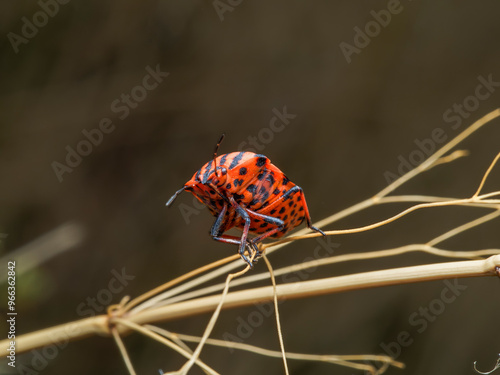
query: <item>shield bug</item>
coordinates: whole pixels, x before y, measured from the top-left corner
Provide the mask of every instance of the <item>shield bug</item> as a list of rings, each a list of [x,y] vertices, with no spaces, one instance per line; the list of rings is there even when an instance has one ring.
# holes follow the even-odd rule
[[[313,226],[302,188],[295,184],[264,155],[251,152],[234,152],[217,156],[218,149],[224,137],[224,133],[215,147],[214,158],[201,167],[186,184],[170,198],[166,205],[170,206],[178,195],[184,191],[189,191],[201,202],[205,205],[216,218],[210,232],[213,239],[222,242],[238,245],[240,254],[244,261],[253,266],[251,259],[256,260],[260,254],[256,244],[269,237],[276,238],[281,237],[304,221],[310,229],[325,235],[323,231]],[[230,236],[223,233],[234,227],[241,229],[242,233],[241,237]],[[248,245],[249,257],[245,256],[245,250]],[[255,237],[249,239],[249,233]]]

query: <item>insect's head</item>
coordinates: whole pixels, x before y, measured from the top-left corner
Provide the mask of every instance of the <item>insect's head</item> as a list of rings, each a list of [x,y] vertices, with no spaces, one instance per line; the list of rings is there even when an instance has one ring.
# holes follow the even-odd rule
[[[226,167],[222,166],[217,166],[217,155],[218,149],[221,143],[225,136],[225,134],[222,134],[215,148],[213,162],[214,166],[214,170],[209,174],[205,180],[200,180],[193,183],[193,179],[176,192],[168,201],[166,204],[167,208],[172,204],[176,197],[185,190],[193,192],[200,184],[209,186],[210,185],[217,187],[220,187],[225,185],[227,177],[227,171]]]
[[[224,186],[226,184],[227,176],[227,170],[225,167],[218,166],[215,170],[211,175],[208,181],[209,183],[218,187]]]

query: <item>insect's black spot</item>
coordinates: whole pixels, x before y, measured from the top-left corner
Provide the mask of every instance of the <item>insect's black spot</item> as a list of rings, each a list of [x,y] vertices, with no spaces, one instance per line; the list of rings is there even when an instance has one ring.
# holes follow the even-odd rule
[[[268,226],[268,224],[266,221],[264,224],[263,222],[260,226],[260,228],[263,228]]]
[[[267,158],[268,157],[262,156],[261,156],[257,158],[256,165],[258,167],[260,167],[266,164]]]
[[[241,152],[237,154],[231,162],[229,169],[232,169],[237,166],[240,161],[245,153],[246,152]]]
[[[271,186],[272,185],[276,182],[275,181],[274,177],[270,174],[269,173],[266,179],[270,182]]]
[[[285,207],[282,207],[279,212],[281,214],[283,214],[285,211]]]
[[[252,199],[248,205],[250,207],[255,206],[258,202],[257,200],[253,199]]]
[[[296,211],[294,210],[292,210],[290,214],[291,216],[295,216],[296,215]]]
[[[243,198],[244,200],[244,195],[242,195],[235,193],[234,195],[233,193],[233,198],[234,198],[236,202],[240,202]]]
[[[216,207],[216,201],[212,199],[211,199],[209,203],[210,203],[210,206],[215,207]]]
[[[264,208],[268,206],[270,204],[268,203],[270,202],[266,201],[262,204],[261,208]]]
[[[290,207],[293,205],[293,201],[290,201],[288,205]]]
[[[290,180],[285,176],[284,175],[282,182],[283,185],[287,185],[288,184]]]
[[[274,209],[270,211],[270,215],[272,215],[277,211]]]
[[[295,204],[294,203],[293,208],[296,208],[297,206],[297,204]]]
[[[249,192],[253,194],[254,194],[256,190],[256,186],[253,184],[251,184],[245,189]]]
[[[297,202],[299,202],[301,198],[301,197],[299,194],[296,199]]]
[[[220,160],[219,165],[225,165],[225,164],[228,154],[224,154],[224,156],[223,154]]]
[[[241,167],[239,170],[239,175],[245,175],[247,173],[247,169],[245,167]]]
[[[286,215],[281,219],[284,221],[286,221],[288,219],[288,215]]]
[[[211,170],[211,166],[213,161],[211,159],[211,161],[207,163],[205,171],[203,174],[203,178],[202,182],[204,185],[207,181],[212,171]]]
[[[258,223],[259,222],[262,220],[258,219],[254,219],[254,222]]]
[[[305,209],[301,206],[299,209],[299,211],[303,211]]]
[[[257,178],[259,181],[263,179],[267,174],[266,172],[262,172],[258,174],[257,177]]]
[[[233,181],[235,187],[240,186],[243,184],[243,179],[236,179],[235,181],[234,179],[234,183]]]
[[[275,190],[273,192],[274,195],[279,195],[280,194],[280,190],[277,188],[275,188]]]
[[[261,195],[266,193],[267,192],[267,188],[265,186],[261,186],[259,190],[259,194],[261,194]]]
[[[200,178],[199,177],[201,172],[201,168],[196,172],[195,179],[196,181],[200,181]]]
[[[229,183],[226,185],[226,189],[229,189],[227,190],[231,189],[232,186],[231,183]]]
[[[267,201],[269,197],[269,192],[265,191],[265,193],[263,195],[261,200],[263,201]]]
[[[249,230],[251,231],[255,231],[258,229],[254,227],[250,227]]]

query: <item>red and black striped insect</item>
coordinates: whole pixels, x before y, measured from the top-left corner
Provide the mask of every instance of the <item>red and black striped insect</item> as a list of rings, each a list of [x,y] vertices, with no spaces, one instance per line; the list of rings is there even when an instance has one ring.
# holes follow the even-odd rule
[[[305,220],[309,228],[324,235],[323,231],[312,225],[303,190],[288,179],[284,173],[274,165],[266,156],[249,152],[234,152],[217,156],[217,151],[224,137],[224,133],[216,146],[213,159],[201,167],[186,184],[170,198],[166,205],[170,206],[176,197],[185,190],[190,192],[201,202],[205,205],[216,218],[210,232],[214,240],[239,245],[239,255],[252,267],[251,258],[257,259],[260,254],[256,245],[267,237],[280,238]],[[239,228],[243,231],[241,237],[230,236],[223,233],[234,227]],[[248,245],[250,258],[245,255],[245,250]],[[252,238],[248,238],[249,233],[256,236]]]

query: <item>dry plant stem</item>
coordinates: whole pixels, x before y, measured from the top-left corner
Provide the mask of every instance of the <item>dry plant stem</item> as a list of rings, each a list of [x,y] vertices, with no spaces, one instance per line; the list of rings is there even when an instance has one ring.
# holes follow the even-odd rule
[[[281,268],[274,270],[275,277],[290,273],[332,264],[350,261],[373,259],[378,258],[396,256],[413,252],[423,252],[441,257],[465,259],[482,259],[482,257],[500,254],[500,249],[490,249],[467,251],[458,251],[441,249],[424,244],[411,244],[395,248],[368,252],[347,254],[309,261]],[[215,293],[223,289],[225,284],[214,284],[216,285],[204,288],[169,299],[156,305],[155,307],[164,306],[198,297]],[[232,282],[232,286],[246,285],[252,283],[267,279],[269,276],[267,272],[264,272],[241,278]]]
[[[500,215],[500,209],[496,210],[486,215],[480,217],[474,220],[457,227],[447,232],[442,235],[435,238],[425,244],[429,246],[434,246],[439,243],[444,241],[465,231],[473,228],[484,223],[494,219]]]
[[[483,375],[487,375],[491,374],[495,371],[500,368],[500,353],[496,363],[493,369],[489,371],[485,372],[479,371],[477,368],[477,361],[474,362],[473,366],[475,371],[480,374]]]
[[[384,270],[301,282],[290,284],[282,284],[277,286],[277,293],[283,298],[295,298],[374,287],[459,277],[473,277],[495,275],[495,267],[500,266],[500,255],[496,255],[484,260],[452,262]],[[108,316],[102,315],[49,328],[17,337],[17,352],[21,353],[56,342],[62,338],[69,341],[99,334],[109,334]],[[210,296],[145,311],[127,317],[119,328],[121,333],[126,322],[142,324],[174,319],[212,311],[220,302],[220,296]],[[224,308],[238,307],[271,300],[273,296],[272,286],[229,293],[225,300]],[[2,340],[0,344],[0,350],[4,351],[8,348],[9,340]]]
[[[222,275],[226,274],[241,264],[239,255],[235,254],[220,261],[224,264],[233,260],[237,260],[232,263],[220,268],[189,282],[183,284],[176,288],[167,291],[150,299],[154,295],[172,287],[180,282],[208,270],[204,267],[200,268],[162,285],[132,300],[126,307],[124,311],[129,311],[133,314],[151,307],[157,305],[159,301],[166,300],[172,297]],[[402,196],[399,200],[395,200],[399,197],[390,197],[381,199],[378,203],[392,203],[396,201],[406,202],[407,201],[425,201],[429,202],[444,201],[448,201],[452,199],[436,197],[416,196]],[[307,228],[297,233],[310,231]],[[149,299],[138,306],[135,306],[148,298]],[[215,262],[209,265],[210,267],[219,262]],[[350,215],[347,213],[341,217]],[[268,253],[273,251],[268,249]]]
[[[484,175],[480,184],[477,190],[473,196],[474,197],[478,197],[488,177],[495,165],[498,161],[500,157],[500,153],[498,153],[495,158],[492,162]]]
[[[446,156],[441,157],[432,164],[428,169],[428,170],[437,166],[443,164],[449,163],[459,158],[464,157],[469,155],[469,151],[465,150],[455,150],[454,152]]]
[[[461,205],[467,205],[470,203],[481,203],[482,195],[477,197],[473,197],[442,202],[424,203],[415,205],[387,219],[368,225],[356,228],[340,230],[323,231],[327,235],[340,235],[358,233],[374,229],[386,225],[407,215],[412,212],[425,208]],[[301,239],[319,237],[323,234],[315,233],[305,235],[288,237],[282,240],[280,240],[262,247],[265,248],[277,244],[285,243]],[[487,194],[490,196],[500,194],[500,191]]]
[[[136,375],[136,373],[134,369],[131,361],[128,355],[128,353],[125,347],[121,338],[116,329],[117,328],[112,328],[111,331],[113,337],[119,349],[126,366],[128,371],[130,375]]]
[[[81,224],[74,222],[68,222],[41,236],[27,244],[0,258],[0,264],[7,264],[8,260],[17,260],[16,273],[19,275],[28,271],[69,250],[73,249],[83,241],[85,237],[85,232],[84,228]],[[7,271],[0,273],[0,283],[7,281]]]
[[[494,119],[500,116],[500,109],[496,109],[479,119],[442,147],[416,168],[408,172],[400,178],[395,181],[376,195],[374,197],[382,197],[387,195],[409,180],[423,171],[429,168],[442,156],[452,149],[469,136],[480,128]]]
[[[480,128],[494,119],[500,116],[500,109],[496,109],[479,119],[437,151],[416,168],[408,172],[393,182],[374,196],[349,208],[322,220],[313,225],[321,228],[341,218],[371,206],[379,200],[387,195],[417,175],[432,167],[441,157]],[[265,246],[265,248],[273,246],[274,248],[267,251],[268,254],[277,250],[283,246],[284,242],[278,241]],[[297,232],[297,236],[307,233],[308,229]]]
[[[229,258],[235,258],[236,256],[231,257],[222,259],[194,270],[166,283],[147,292],[132,300],[124,307],[123,312],[126,312],[137,305],[149,299],[155,295],[180,283],[190,278],[212,269],[219,267],[224,264],[232,260]]]
[[[16,334],[16,353],[21,353],[47,345],[64,341],[71,341],[97,335],[105,335],[110,334],[107,315],[100,315],[75,321],[55,326],[18,336]],[[0,342],[0,349],[2,353],[6,351],[9,345],[10,340],[5,339]]]
[[[121,325],[142,334],[155,340],[163,344],[176,351],[182,355],[187,358],[191,358],[192,354],[191,352],[182,348],[178,345],[156,333],[142,326],[129,321],[125,319],[117,318],[113,318],[113,322],[116,324]],[[200,368],[209,374],[214,375],[219,375],[217,372],[198,359],[196,359],[195,362]]]
[[[229,285],[232,279],[236,278],[246,273],[250,268],[249,264],[242,271],[232,274],[228,274],[226,281],[226,285],[220,297],[218,296],[219,301],[213,314],[197,347],[193,353],[190,358],[182,367],[178,372],[178,373],[183,375],[187,373],[191,368],[195,362],[198,358],[205,343],[214,327],[226,298],[229,289]],[[253,261],[253,258],[249,261]]]
[[[396,248],[362,253],[356,253],[330,257],[325,259],[309,261],[278,269],[273,274],[277,276],[306,269],[340,262],[394,256],[410,252],[420,251],[435,255],[444,257],[470,259],[482,259],[480,257],[494,255],[500,253],[500,249],[490,249],[471,251],[452,251],[436,248],[435,245],[443,241],[456,235],[500,216],[500,209],[455,228],[431,240],[425,244],[411,244]],[[212,286],[200,289],[172,298],[156,305],[157,307],[217,292],[223,288],[225,284],[217,284]],[[233,282],[233,286],[242,285],[266,279],[268,273],[261,273],[237,279]]]
[[[235,259],[239,260],[191,281],[183,284],[176,288],[167,291],[147,301],[131,310],[131,314],[135,313],[154,306],[160,306],[165,303],[169,303],[180,300],[184,300],[191,297],[191,293],[185,293],[181,296],[177,298],[172,297],[217,277],[226,274],[237,266],[242,265],[237,254],[220,260],[223,264]],[[403,202],[448,202],[456,200],[452,198],[435,197],[416,195],[407,195],[403,196],[394,196],[382,198],[372,205],[388,203]],[[169,282],[146,294],[153,295],[178,283]],[[212,286],[204,289],[211,290],[221,290],[223,287],[216,287]],[[484,207],[483,204],[473,204],[467,206]],[[190,272],[191,277],[194,273],[198,274],[200,269]],[[196,291],[192,293],[193,296],[202,295]],[[239,280],[236,280],[232,285],[240,285]],[[143,299],[144,295],[133,300],[136,301],[140,298]],[[131,304],[127,305],[127,309],[131,307]],[[276,244],[276,242],[268,245],[271,246]],[[161,304],[160,301],[168,301]],[[272,252],[271,248],[267,252]],[[338,219],[342,218],[339,215]],[[214,264],[213,262],[210,266]]]
[[[500,266],[500,255],[495,255],[483,260],[452,262],[391,269],[320,279],[277,285],[277,293],[282,298],[296,298],[347,291],[358,289],[425,281],[445,279],[459,277],[467,277],[490,276],[495,275],[495,267]],[[220,302],[220,297],[216,295],[178,303],[158,308],[150,309],[128,317],[128,320],[141,324],[173,319],[212,311]],[[225,308],[239,307],[255,303],[266,302],[273,298],[273,287],[262,287],[234,292],[227,295],[224,304]]]
[[[222,275],[227,275],[231,271],[241,265],[240,256],[236,254],[221,260],[224,263],[232,260],[232,263],[225,265],[195,279],[178,286],[148,300],[130,310],[130,314],[134,314],[138,312],[146,309],[154,305],[161,300],[180,293],[186,290],[188,290]],[[167,285],[171,283],[167,283],[158,288],[159,289],[164,290],[176,284]]]
[[[163,336],[168,339],[169,339],[176,345],[180,348],[184,349],[187,354],[188,352],[190,356],[193,353],[190,347],[183,341],[174,333],[172,333],[166,330],[163,330],[163,332],[161,332],[155,329],[151,328],[156,326],[148,325],[143,325],[142,328],[159,334],[159,335]],[[209,375],[213,374],[213,371],[208,371],[203,368],[200,369],[206,374]],[[189,358],[189,356],[186,357]]]
[[[327,355],[309,354],[286,352],[286,358],[289,359],[323,362],[345,366],[374,373],[377,371],[373,366],[356,363],[351,361],[369,361],[378,362],[394,366],[400,368],[404,368],[404,364],[394,360],[391,357],[383,355]],[[214,339],[208,339],[205,344],[216,346],[246,351],[265,356],[276,358],[282,358],[282,352],[267,349],[247,344],[235,342],[228,342],[224,340]],[[150,325],[143,326],[172,340],[176,337],[189,342],[199,342],[202,338],[195,336],[168,332],[168,331],[158,327]]]
[[[264,260],[269,271],[270,277],[272,282],[273,292],[273,300],[276,320],[277,330],[280,346],[282,357],[284,363],[285,375],[289,375],[289,371],[287,361],[286,353],[284,345],[282,333],[279,313],[278,302],[276,287],[276,283],[274,274],[273,269],[270,262],[264,252],[262,256]]]

